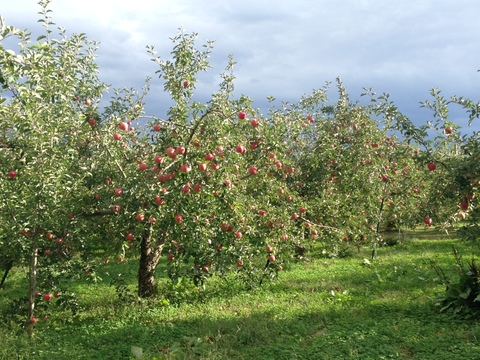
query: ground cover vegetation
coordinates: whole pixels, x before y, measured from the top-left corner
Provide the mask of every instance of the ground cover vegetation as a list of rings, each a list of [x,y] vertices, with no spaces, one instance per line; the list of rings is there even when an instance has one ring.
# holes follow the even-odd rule
[[[475,317],[480,303],[480,289],[476,262],[479,212],[476,203],[480,179],[478,134],[462,130],[448,118],[450,106],[461,106],[471,123],[477,120],[480,103],[457,96],[446,99],[437,88],[422,105],[431,110],[432,120],[419,127],[401,113],[387,94],[378,95],[366,88],[361,102],[351,100],[340,79],[302,97],[297,103],[278,103],[272,98],[269,112],[263,116],[247,95],[235,95],[234,58],[228,58],[217,89],[206,103],[195,100],[199,72],[208,71],[213,42],[199,45],[195,35],[180,30],[172,39],[173,49],[168,59],[157,55],[153,45],[146,48],[158,68],[142,89],[118,89],[107,99],[107,85],[101,81],[95,53],[98,45],[84,34],[69,35],[53,23],[47,1],[40,1],[40,21],[45,33],[33,42],[28,30],[18,30],[1,19],[0,41],[0,230],[1,308],[7,346],[2,357],[37,358],[53,356],[51,332],[63,338],[62,353],[77,349],[83,358],[135,356],[127,346],[137,342],[150,358],[201,357],[206,358],[247,357],[244,347],[249,342],[259,345],[251,350],[268,358],[307,358],[331,341],[339,344],[323,357],[334,358],[341,353],[352,358],[409,358],[423,351],[452,324],[459,325],[455,335],[461,344],[439,340],[440,355],[462,353],[468,357],[479,330],[459,318]],[[145,113],[145,100],[154,98],[149,85],[159,78],[173,101],[164,118]],[[392,323],[403,334],[381,346],[373,341],[376,336],[390,337]],[[407,321],[431,328],[429,336],[408,332]],[[113,349],[103,345],[124,335],[133,343]],[[411,239],[435,227],[437,241]],[[347,330],[346,322],[357,319],[358,330]],[[338,90],[335,101],[326,96],[332,86]],[[156,333],[164,339],[157,342],[148,337]],[[243,340],[233,338],[236,327]],[[86,349],[90,337],[93,353]],[[135,325],[143,330],[134,336]]]

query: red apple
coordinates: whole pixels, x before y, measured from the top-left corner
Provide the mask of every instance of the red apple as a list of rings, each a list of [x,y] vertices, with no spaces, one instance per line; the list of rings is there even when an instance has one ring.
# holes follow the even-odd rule
[[[115,212],[120,212],[121,208],[121,206],[119,205],[113,205],[111,208],[112,211]]]
[[[135,237],[134,234],[131,233],[127,233],[129,234],[125,235],[126,240],[131,241],[133,241]]]
[[[244,265],[244,261],[242,259],[238,259],[240,260],[237,260],[236,264],[238,267],[242,267]]]
[[[159,206],[164,204],[165,202],[161,197],[157,195],[155,198],[154,203],[155,201],[155,204]]]
[[[174,217],[175,222],[180,223],[181,223],[183,219],[181,214],[176,214]]]
[[[424,218],[424,222],[426,226],[431,226],[432,224],[432,219],[428,216]]]
[[[115,191],[115,196],[121,196],[123,193],[122,189],[120,188],[116,188]]]
[[[301,207],[299,210],[300,213],[306,213],[307,209],[305,207]]]
[[[160,131],[162,127],[161,126],[160,124],[157,124],[153,125],[153,130],[156,132]]]
[[[246,117],[246,113],[242,111],[241,110],[238,114],[238,118],[241,120],[244,120]]]
[[[178,147],[177,147],[175,151],[178,155],[182,155],[185,154],[186,150],[185,147],[180,146]]]
[[[259,121],[256,119],[252,119],[251,122],[251,126],[255,128],[256,127],[259,125]]]
[[[198,169],[203,172],[207,170],[207,164],[203,163],[201,163],[198,165]]]
[[[168,253],[167,255],[167,259],[170,261],[173,261],[175,258],[173,254],[172,253]]]
[[[201,185],[197,184],[196,183],[193,187],[194,192],[197,193],[201,192],[201,187],[202,189]]]
[[[190,185],[188,184],[186,184],[181,187],[181,191],[186,194],[190,193]]]
[[[55,291],[53,295],[56,299],[57,298],[59,297],[59,292],[57,291]]]
[[[17,174],[16,171],[13,170],[9,172],[8,176],[12,179],[16,178]]]
[[[432,171],[436,169],[436,164],[434,162],[430,162],[427,166],[430,171]]]
[[[86,98],[84,103],[86,104],[84,105],[90,106],[91,104],[91,99],[90,98]]]
[[[243,235],[240,231],[236,231],[238,232],[235,232],[234,236],[236,237],[234,238],[240,239],[244,236]]]
[[[166,149],[167,156],[172,159],[175,159],[177,155],[175,151],[175,149],[174,149],[170,147]]]
[[[258,170],[256,167],[251,167],[249,168],[249,172],[252,176],[253,175],[257,174]]]
[[[275,255],[271,254],[270,256],[269,254],[268,260],[271,262],[275,262],[276,260],[276,259]]]
[[[283,234],[280,238],[280,240],[285,241],[289,240],[288,239],[288,235],[287,234]]]
[[[466,214],[462,212],[460,212],[456,215],[462,220],[465,220],[466,216]]]
[[[205,159],[208,161],[210,161],[214,159],[215,158],[214,154],[210,153],[208,153],[205,155]]]
[[[19,235],[20,234],[22,236],[29,237],[31,234],[30,230],[25,230],[27,231],[20,231]]]
[[[97,121],[94,119],[89,119],[89,122],[90,126],[94,127],[95,126],[97,125]]]
[[[296,213],[295,213],[291,215],[291,219],[293,220],[297,220],[299,217],[300,216]]]
[[[272,246],[267,244],[265,248],[266,250],[266,252],[271,253],[273,251],[273,247]]]
[[[114,139],[118,141],[122,139],[122,136],[120,134],[116,133],[114,133],[113,136]]]
[[[186,173],[191,171],[191,166],[187,164],[182,164],[180,168],[181,172]]]
[[[183,83],[183,87],[186,88],[190,87],[189,86],[189,81],[187,80],[186,79]]]
[[[451,127],[446,127],[444,131],[446,134],[451,134],[453,132],[453,128]]]
[[[246,153],[246,148],[242,145],[237,145],[236,147],[236,151],[239,153],[243,154]]]
[[[139,170],[144,171],[148,168],[148,165],[145,163],[140,163],[138,167],[139,167]]]
[[[220,166],[216,163],[211,163],[211,168],[214,170],[218,170]]]
[[[157,155],[154,159],[155,163],[160,164],[163,162],[163,158],[161,156]]]
[[[43,300],[48,302],[49,301],[51,300],[52,296],[51,294],[47,293],[43,295]]]
[[[140,222],[144,221],[145,216],[144,215],[143,213],[137,213],[136,218],[136,220]]]
[[[119,129],[124,130],[122,131],[127,131],[129,126],[128,125],[126,122],[123,122],[119,124]]]
[[[258,211],[258,214],[261,216],[265,216],[266,212],[266,211],[262,209]]]
[[[463,200],[462,202],[461,200],[460,207],[463,211],[464,210],[468,210],[468,202],[466,200]]]
[[[44,249],[44,255],[47,256],[51,255],[51,250],[50,249],[46,249],[45,251]]]

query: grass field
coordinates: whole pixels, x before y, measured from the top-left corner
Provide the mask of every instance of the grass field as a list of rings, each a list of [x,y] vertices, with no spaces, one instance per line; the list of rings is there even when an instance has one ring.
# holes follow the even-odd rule
[[[37,322],[37,335],[31,342],[20,328],[11,323],[1,326],[0,359],[134,359],[143,354],[142,359],[433,359],[480,359],[480,323],[471,319],[460,319],[437,311],[433,305],[434,298],[445,289],[431,265],[433,260],[451,274],[453,270],[452,244],[468,255],[472,250],[458,241],[419,236],[417,240],[409,240],[396,246],[379,248],[377,259],[366,265],[363,258],[369,258],[371,250],[367,248],[347,259],[326,259],[314,253],[310,254],[310,260],[288,266],[278,280],[253,291],[247,291],[235,280],[211,279],[204,288],[197,289],[187,283],[175,287],[162,284],[163,268],[158,269],[159,286],[168,297],[160,296],[152,300],[139,302],[134,298],[136,261],[105,266],[100,275],[104,280],[92,283],[81,280],[71,281],[71,291],[77,293],[83,309],[74,318],[67,312],[53,313],[48,319]],[[18,269],[9,277],[5,288],[0,291],[0,308],[5,311],[7,300],[22,295],[23,272]],[[111,277],[122,279],[121,293],[110,282]]]

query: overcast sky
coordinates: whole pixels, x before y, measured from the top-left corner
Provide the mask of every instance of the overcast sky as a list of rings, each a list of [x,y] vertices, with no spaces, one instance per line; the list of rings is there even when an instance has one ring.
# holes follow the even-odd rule
[[[54,0],[50,5],[55,23],[71,32],[86,32],[89,38],[100,41],[99,62],[101,79],[115,87],[140,87],[147,76],[152,76],[156,68],[146,52],[145,45],[155,45],[159,55],[167,59],[172,47],[170,39],[182,26],[186,32],[199,33],[199,46],[209,40],[215,41],[211,62],[212,68],[199,85],[200,97],[208,95],[219,81],[218,74],[224,70],[230,53],[237,62],[235,69],[237,93],[242,93],[252,97],[255,106],[263,109],[268,95],[283,101],[295,102],[304,94],[321,87],[327,82],[334,82],[337,75],[342,79],[352,99],[358,99],[364,87],[372,87],[378,93],[388,93],[399,108],[417,123],[423,123],[431,117],[430,112],[419,108],[419,102],[427,99],[431,88],[440,88],[445,96],[460,95],[477,100],[480,94],[480,40],[480,1],[476,0],[277,0],[273,1],[251,0],[234,1],[230,0],[84,0],[80,1]],[[1,0],[0,15],[6,19],[7,24],[40,32],[37,0]],[[162,103],[151,94],[149,108],[162,113]],[[152,88],[154,93],[162,89],[158,80]],[[455,113],[452,119],[463,124],[462,116]]]

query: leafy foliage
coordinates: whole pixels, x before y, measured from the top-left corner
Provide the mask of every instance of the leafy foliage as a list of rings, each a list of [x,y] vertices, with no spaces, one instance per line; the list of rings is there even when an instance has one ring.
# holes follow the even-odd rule
[[[453,251],[456,264],[455,269],[457,275],[455,279],[449,279],[444,273],[440,267],[434,265],[435,269],[446,285],[445,293],[437,297],[435,305],[439,306],[441,312],[447,311],[451,311],[456,314],[461,313],[469,313],[479,317],[480,305],[480,277],[479,268],[474,258],[469,261],[464,261],[455,247]]]
[[[305,253],[312,248],[330,257],[350,257],[367,244],[373,247],[372,260],[382,240],[382,232],[434,225],[448,232],[461,221],[460,237],[478,240],[477,194],[480,181],[478,134],[462,135],[459,127],[448,119],[451,104],[463,105],[472,122],[479,115],[474,101],[455,96],[448,100],[435,88],[422,106],[430,110],[434,119],[419,127],[401,113],[387,94],[377,96],[370,88],[364,91],[370,102],[365,105],[352,101],[339,78],[337,84],[338,99],[331,101],[327,96],[330,84],[303,96],[297,103],[283,103],[262,115],[248,96],[234,94],[234,60],[230,56],[217,88],[208,101],[199,101],[196,92],[200,72],[208,71],[213,42],[197,46],[197,33],[187,34],[181,29],[172,39],[173,49],[168,59],[157,55],[153,46],[146,48],[158,68],[156,74],[173,101],[164,118],[145,113],[145,103],[153,78],[148,78],[143,89],[117,89],[102,103],[107,87],[99,78],[95,55],[97,44],[84,34],[67,35],[62,27],[55,38],[47,1],[40,1],[43,33],[33,44],[28,33],[0,22],[0,41],[12,36],[20,42],[14,50],[0,46],[0,265],[6,275],[15,264],[28,267],[28,328],[32,330],[37,292],[65,294],[55,303],[68,305],[74,314],[80,306],[73,295],[65,293],[65,282],[82,277],[94,281],[102,280],[96,271],[111,261],[138,260],[137,294],[141,297],[164,296],[164,301],[177,303],[195,293],[212,277],[242,280],[250,290],[274,278],[294,260],[309,260]],[[474,261],[463,270],[459,287],[450,284],[447,297],[477,302],[472,278],[477,268]],[[119,303],[132,304],[138,299],[120,276],[110,283],[115,286]],[[156,287],[157,266],[164,259],[164,273],[171,281],[163,290]],[[332,297],[350,299],[349,294],[336,290]],[[463,304],[454,301],[448,307]]]

